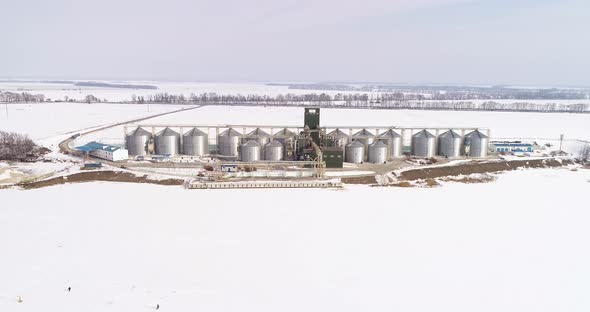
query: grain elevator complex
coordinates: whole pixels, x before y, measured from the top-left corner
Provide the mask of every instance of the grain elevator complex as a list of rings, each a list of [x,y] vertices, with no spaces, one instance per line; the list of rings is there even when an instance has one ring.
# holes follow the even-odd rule
[[[490,134],[488,129],[468,128],[450,128],[378,126],[321,126],[320,121],[320,108],[304,108],[304,122],[302,126],[275,125],[209,125],[169,124],[139,125],[133,129],[124,128],[125,136],[125,144],[130,157],[154,155],[168,158],[172,161],[200,157],[209,157],[221,163],[283,165],[297,165],[316,168],[322,174],[326,168],[342,168],[344,163],[363,164],[383,164],[407,156],[422,158],[442,157],[447,158],[472,157],[482,158],[487,156]]]

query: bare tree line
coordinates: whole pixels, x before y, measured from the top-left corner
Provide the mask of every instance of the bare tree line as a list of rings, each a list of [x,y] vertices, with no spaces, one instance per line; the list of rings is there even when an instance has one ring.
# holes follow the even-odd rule
[[[401,93],[372,95],[364,94],[340,94],[331,95],[323,93],[317,94],[282,94],[274,96],[262,95],[221,95],[214,93],[203,93],[199,95],[193,94],[187,97],[182,94],[178,95],[164,93],[152,94],[154,95],[140,96],[133,95],[130,103],[145,104],[143,103],[178,104],[219,105],[246,105],[285,106],[303,106],[310,105],[324,107],[347,108],[401,109],[424,110],[461,110],[484,111],[509,111],[590,113],[590,104],[581,103],[576,104],[545,103],[541,104],[526,102],[504,103],[489,101],[478,103],[470,101],[425,100],[424,98],[412,99]]]
[[[502,99],[525,100],[542,99],[546,100],[555,99],[567,99],[576,100],[587,99],[588,93],[588,89],[578,88],[526,88],[495,86],[456,86],[434,85],[430,86],[426,85],[397,85],[375,84],[363,84],[359,85],[341,84],[271,84],[271,86],[286,86],[290,89],[305,90],[324,90],[337,91],[360,92],[377,92],[394,94],[400,93],[416,99],[422,95],[434,100],[495,100]]]
[[[495,101],[475,102],[471,100],[462,100],[451,96],[452,100],[442,100],[435,96],[434,99],[427,99],[423,94],[407,94],[398,92],[394,93],[369,94],[365,93],[339,93],[332,95],[324,93],[294,94],[281,94],[273,96],[267,95],[243,95],[239,94],[229,95],[212,93],[192,94],[188,96],[181,94],[158,93],[142,96],[131,95],[131,101],[124,101],[123,103],[143,104],[147,103],[160,104],[187,104],[210,105],[250,105],[255,106],[259,105],[274,106],[303,106],[310,105],[324,107],[347,108],[400,109],[425,110],[439,110],[494,111],[547,112],[590,113],[590,104],[584,103],[571,104],[553,103],[536,103],[526,102],[500,103]],[[46,101],[45,97],[39,94],[35,95],[27,93],[0,92],[0,102],[11,103],[33,103]],[[107,102],[90,94],[77,101],[64,96],[64,102],[94,103]]]
[[[16,133],[0,131],[0,160],[24,160],[28,158],[35,150],[37,146],[35,144],[28,136]]]
[[[585,145],[581,147],[579,154],[579,159],[586,162],[589,161],[590,161],[590,144],[585,144]]]
[[[41,94],[33,94],[25,92],[18,93],[14,92],[0,92],[0,102],[5,103],[36,103],[45,101],[45,96]]]

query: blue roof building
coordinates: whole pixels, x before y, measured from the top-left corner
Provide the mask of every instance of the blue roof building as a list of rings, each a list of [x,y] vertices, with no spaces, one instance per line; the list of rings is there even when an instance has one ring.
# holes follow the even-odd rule
[[[533,144],[529,143],[515,142],[492,142],[492,145],[496,152],[532,152],[534,151]]]
[[[108,160],[115,161],[125,160],[128,159],[128,151],[122,147],[111,145],[101,143],[93,141],[81,146],[76,147],[77,150],[84,152],[92,156]]]

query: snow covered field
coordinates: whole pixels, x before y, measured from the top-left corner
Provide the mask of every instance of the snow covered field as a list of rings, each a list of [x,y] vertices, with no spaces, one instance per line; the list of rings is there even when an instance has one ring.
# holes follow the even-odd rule
[[[349,185],[343,190],[191,190],[142,184],[93,183],[58,186],[29,191],[0,189],[0,245],[4,251],[0,260],[0,311],[151,311],[159,303],[162,311],[514,311],[588,311],[590,304],[586,291],[590,286],[590,251],[585,247],[590,212],[582,203],[590,185],[589,170],[545,169],[504,173],[495,183],[470,185],[450,183],[435,189],[373,188]],[[323,109],[322,125],[360,126],[364,125],[432,127],[490,127],[494,137],[558,137],[561,132],[569,138],[589,139],[590,115],[464,112],[351,110]],[[39,142],[54,142],[64,133],[178,109],[175,105],[146,105],[80,104],[9,105],[9,115],[0,108],[0,129],[27,133]],[[303,108],[223,107],[212,106],[151,119],[141,123],[228,124],[303,124]],[[118,127],[84,139],[122,140],[122,128]],[[2,175],[14,174],[4,163]],[[305,205],[292,198],[304,198]]]
[[[337,94],[374,94],[371,92],[334,90],[290,89],[286,86],[272,85],[262,82],[253,82],[249,83],[241,82],[228,83],[210,82],[172,82],[150,81],[100,81],[102,82],[118,84],[151,85],[159,89],[131,89],[100,87],[76,86],[72,84],[62,84],[27,81],[5,82],[0,81],[0,91],[13,92],[26,92],[34,94],[44,94],[46,98],[54,100],[63,100],[66,95],[69,99],[82,100],[88,95],[93,95],[102,100],[113,102],[130,101],[132,95],[141,96],[153,95],[157,93],[182,94],[186,96],[192,94],[213,93],[229,95],[262,95],[275,96],[281,94],[300,94],[323,93],[332,95]],[[525,100],[497,99],[493,102],[508,104],[518,102],[541,104],[551,103],[564,104],[573,104],[588,103],[590,100]],[[490,100],[468,100],[474,103],[488,102]]]
[[[30,82],[23,81],[21,82],[0,82],[0,91],[17,92],[26,92],[34,94],[43,94],[48,98],[54,100],[59,99],[63,100],[66,95],[69,99],[83,100],[85,96],[91,94],[102,100],[112,101],[130,101],[132,93],[138,96],[143,96],[152,95],[157,93],[182,94],[188,97],[191,93],[198,94],[205,93],[255,95],[267,95],[272,96],[289,93],[294,94],[324,93],[328,94],[345,93],[367,93],[362,92],[302,90],[290,89],[286,86],[267,85],[264,83],[209,83],[187,82],[171,82],[137,81],[124,82],[125,83],[143,85],[153,85],[158,87],[158,90],[148,89],[129,89],[76,86],[69,84],[61,84]],[[122,82],[113,82],[121,85]]]
[[[7,131],[13,131],[27,134],[33,139],[38,140],[83,129],[156,114],[180,109],[178,105],[148,105],[142,105],[120,104],[91,104],[69,103],[45,103],[41,104],[8,104],[8,115],[4,104],[0,104],[0,130]]]
[[[590,250],[585,247],[590,233],[590,210],[580,203],[590,187],[588,170],[542,169],[504,173],[496,183],[467,185],[451,183],[441,188],[421,189],[350,187],[343,191],[311,190],[190,191],[179,188],[148,185],[98,183],[59,186],[31,191],[0,190],[0,245],[3,251],[0,263],[0,311],[150,311],[160,304],[160,311],[467,311],[571,311],[589,311],[590,267]],[[305,198],[306,206],[291,198]]]

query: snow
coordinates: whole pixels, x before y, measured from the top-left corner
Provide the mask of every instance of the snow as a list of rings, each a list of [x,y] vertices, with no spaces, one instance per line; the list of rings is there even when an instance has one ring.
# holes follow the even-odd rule
[[[70,84],[60,84],[44,83],[25,81],[20,81],[16,82],[0,82],[0,91],[19,92],[26,92],[34,94],[44,94],[46,98],[54,100],[63,100],[66,95],[69,99],[82,100],[88,95],[93,95],[101,100],[105,99],[110,102],[130,101],[133,94],[137,96],[146,96],[160,93],[181,94],[188,96],[192,93],[197,94],[207,93],[228,94],[235,95],[239,94],[246,95],[264,95],[275,96],[281,94],[303,94],[318,93],[334,94],[339,93],[343,94],[350,93],[367,93],[367,92],[302,90],[294,89],[290,89],[286,86],[268,85],[265,83],[251,83],[177,82],[138,81],[124,82],[123,83],[143,85],[151,85],[159,87],[155,90],[151,89],[130,89],[74,86]],[[121,82],[111,82],[120,84]]]
[[[469,184],[446,182],[439,188],[376,188],[348,185],[342,190],[300,189],[247,190],[186,190],[177,186],[168,187],[142,184],[106,183],[69,184],[29,191],[0,189],[0,245],[3,251],[0,261],[0,311],[150,311],[159,303],[162,311],[458,311],[589,311],[590,301],[585,291],[590,287],[590,250],[585,248],[590,212],[582,203],[590,185],[590,170],[536,169],[503,173],[495,183]],[[361,110],[322,109],[322,125],[338,126],[386,125],[428,127],[490,127],[494,138],[512,137],[557,138],[562,132],[568,138],[588,139],[590,115],[511,113]],[[142,105],[86,104],[9,104],[9,119],[0,108],[0,129],[27,133],[39,142],[54,145],[73,131],[178,109],[175,105]],[[151,119],[141,123],[302,125],[303,108],[226,107],[211,106]],[[79,170],[78,164],[37,163],[16,168],[32,174]],[[122,126],[92,135],[84,139],[122,140]],[[15,170],[0,162],[0,181]],[[166,174],[151,173],[162,179]]]
[[[99,81],[108,83],[121,84],[150,85],[157,86],[159,89],[131,89],[75,86],[71,84],[60,84],[22,80],[12,82],[0,81],[0,91],[17,92],[17,93],[26,92],[34,94],[44,94],[46,98],[54,100],[63,100],[66,95],[69,99],[82,100],[88,95],[93,95],[102,100],[113,102],[130,101],[133,94],[137,96],[146,96],[159,93],[180,94],[187,96],[191,94],[214,93],[228,95],[262,95],[275,96],[281,94],[300,94],[323,93],[332,95],[357,93],[361,94],[386,93],[386,92],[343,91],[335,90],[289,89],[288,86],[270,85],[264,82],[173,82],[151,81]],[[480,100],[474,99],[467,102],[482,103],[491,101],[504,104],[515,103],[527,103],[544,104],[548,103],[565,104],[572,104],[589,103],[586,99],[568,100],[518,100],[508,99]],[[414,91],[406,94],[416,94]],[[447,101],[451,102],[461,102],[459,101]]]
[[[12,205],[0,205],[0,244],[3,248],[0,269],[0,311],[150,311],[159,303],[161,311],[394,311],[589,311],[590,301],[586,290],[590,288],[590,250],[584,247],[590,232],[587,222],[590,212],[581,202],[589,188],[590,170],[539,169],[504,173],[496,183],[472,184],[447,183],[442,189],[348,187],[344,190],[187,190],[177,187],[133,184],[95,183],[64,185],[30,191],[0,190],[1,201]],[[305,198],[305,204],[289,198]]]
[[[178,105],[149,105],[149,111],[147,105],[115,104],[91,104],[69,103],[44,103],[40,104],[8,104],[8,116],[5,110],[4,104],[0,105],[0,130],[17,132],[28,134],[32,139],[39,140],[84,129],[126,120],[148,116],[179,109]]]
[[[373,175],[376,173],[372,171],[353,170],[355,171],[330,171],[326,172],[326,176],[329,177],[343,177],[360,176]]]
[[[79,171],[79,164],[68,162],[46,162],[24,163],[15,163],[9,164],[0,162],[0,185],[6,185],[15,184],[20,182],[46,178],[50,176],[70,174]]]

